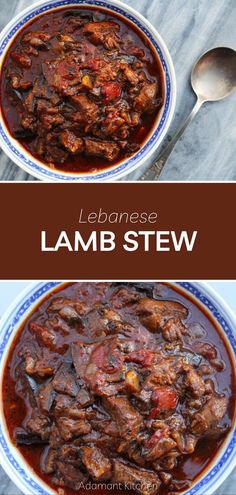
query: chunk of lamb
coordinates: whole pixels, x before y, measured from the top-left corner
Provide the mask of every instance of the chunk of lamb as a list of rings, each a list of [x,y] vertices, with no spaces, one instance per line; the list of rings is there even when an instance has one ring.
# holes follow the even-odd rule
[[[84,123],[89,124],[96,122],[96,121],[98,114],[99,109],[97,104],[84,94],[78,94],[80,95],[71,96],[71,100],[73,103],[78,109],[81,114]]]
[[[52,382],[52,383],[54,390],[60,393],[66,394],[72,397],[76,397],[76,396],[78,392],[78,386],[75,377],[72,372],[69,365],[62,363],[62,364],[56,373],[56,374]]]
[[[81,153],[84,149],[84,144],[82,139],[77,137],[74,133],[68,130],[64,130],[61,134],[60,138],[63,145],[69,152],[74,154],[79,153]]]
[[[11,51],[11,57],[14,61],[18,65],[24,68],[30,68],[32,63],[31,58],[26,54],[22,52],[17,52],[13,51],[12,53]]]
[[[122,379],[124,357],[118,348],[118,342],[116,338],[111,338],[96,346],[96,347],[92,352],[89,363],[86,369],[85,376],[85,381],[93,392],[97,395],[105,396],[116,395],[119,390],[122,386],[122,383],[119,383]]]
[[[32,47],[37,48],[45,48],[47,47],[46,43],[51,39],[51,35],[49,33],[41,32],[28,32],[23,36],[22,41],[24,43],[29,43]]]
[[[88,308],[84,302],[78,300],[66,299],[62,297],[58,297],[53,299],[50,305],[47,309],[47,312],[59,312],[60,315],[65,317],[65,313],[64,309],[70,307],[76,311],[76,313],[73,313],[73,317],[75,317],[79,315],[82,316],[87,314]]]
[[[177,404],[177,393],[166,385],[173,385],[177,378],[178,372],[182,370],[181,359],[170,357],[160,358],[158,364],[153,365],[152,370],[148,377],[144,381],[140,392],[136,397],[148,408],[154,405],[154,410],[151,414],[155,417],[161,412],[172,408]],[[161,401],[159,408],[157,400]],[[154,398],[154,402],[151,402],[152,395]]]
[[[206,403],[200,411],[196,413],[192,422],[191,427],[193,433],[201,436],[207,434],[205,433],[210,433],[211,429],[218,423],[222,420],[227,410],[228,402],[227,397],[221,397],[216,395],[211,398]]]
[[[23,79],[18,75],[13,73],[12,72],[9,76],[11,80],[11,84],[14,89],[19,89],[26,90],[30,89],[33,85],[33,82],[31,81],[27,81]]]
[[[80,450],[82,461],[86,468],[89,473],[94,480],[108,480],[111,476],[111,464],[108,458],[104,456],[104,455],[100,449],[94,446],[93,447],[87,446],[83,446]]]
[[[54,88],[58,92],[64,96],[70,95],[71,87],[79,83],[81,78],[80,73],[80,69],[79,65],[75,61],[73,57],[66,57],[68,58],[60,57],[53,61],[45,60],[42,64],[43,73],[46,80],[50,88]]]
[[[39,436],[42,440],[46,440],[49,439],[51,429],[51,425],[50,421],[48,417],[42,414],[40,414],[38,410],[33,410],[32,417],[27,420],[26,424],[26,428],[32,433]]]
[[[85,150],[86,154],[101,157],[111,162],[117,159],[119,154],[120,150],[119,146],[115,143],[108,141],[99,141],[87,138],[86,140],[85,138]]]
[[[90,432],[91,431],[91,427],[89,423],[83,419],[75,420],[71,418],[64,417],[60,417],[59,419],[58,417],[58,426],[61,438],[65,441],[68,441],[75,437],[80,437],[78,436],[84,435]]]
[[[155,108],[156,102],[155,97],[156,99],[157,87],[157,82],[153,83],[145,82],[143,86],[140,91],[139,95],[135,97],[134,102],[134,106],[135,110],[142,112],[152,112]]]
[[[113,476],[112,478],[113,482],[122,484],[123,486],[127,485],[135,490],[142,495],[155,495],[158,491],[160,487],[161,483],[159,478],[154,472],[131,466],[117,459],[113,460]]]
[[[40,116],[40,120],[44,129],[48,131],[52,129],[57,126],[60,126],[64,121],[64,117],[58,113],[58,114],[51,115],[46,113],[42,113]]]
[[[147,441],[145,445],[146,449],[144,453],[145,458],[148,462],[152,462],[160,458],[165,455],[169,452],[176,447],[176,443],[174,439],[168,435],[168,432],[162,434],[162,430],[158,430],[152,435],[151,440]]]
[[[155,332],[161,330],[165,339],[169,341],[173,341],[181,338],[182,334],[186,333],[186,328],[181,321],[186,319],[188,315],[188,310],[180,303],[172,301],[153,300],[148,298],[142,298],[138,305],[137,310],[142,324],[147,327],[150,331]]]
[[[54,479],[53,480],[54,483],[60,486],[66,486],[73,489],[74,490],[80,490],[81,488],[81,484],[85,482],[86,482],[87,478],[85,474],[81,472],[78,466],[74,466],[73,464],[67,463],[63,461],[57,461],[57,466],[58,472]]]
[[[133,86],[137,86],[139,83],[139,78],[137,73],[127,64],[123,64],[121,67],[121,68],[123,71],[125,79]]]
[[[126,397],[111,397],[104,400],[104,405],[105,409],[109,412],[116,423],[121,437],[127,440],[134,439],[137,435],[142,425],[142,418],[138,411],[134,408]]]
[[[185,384],[191,391],[194,397],[198,398],[204,395],[206,390],[205,383],[202,377],[191,367],[187,372],[186,377]]]
[[[40,408],[44,413],[48,413],[50,410],[52,406],[54,399],[56,395],[55,391],[54,391],[52,382],[50,379],[50,381],[43,384],[40,387],[37,394],[37,401],[38,405]]]
[[[87,35],[92,43],[97,44],[103,44],[106,49],[109,50],[119,47],[120,39],[118,33],[120,29],[119,24],[112,21],[104,21],[102,22],[90,22],[86,24],[83,29],[83,33]]]
[[[50,349],[53,349],[55,345],[56,341],[56,336],[54,332],[53,331],[42,324],[32,321],[29,325],[30,332],[35,335],[37,339],[47,347]]]
[[[53,359],[49,359],[47,353],[46,355],[46,350],[39,351],[32,349],[28,348],[23,351],[22,354],[25,360],[25,369],[27,374],[31,376],[31,375],[35,375],[41,377],[41,378],[48,377],[53,375],[57,366],[57,358]]]
[[[72,350],[72,356],[73,364],[75,368],[77,377],[77,379],[85,379],[86,371],[90,358],[92,351],[96,348],[95,344],[85,344],[82,342],[76,342],[78,343],[73,343],[71,348]]]

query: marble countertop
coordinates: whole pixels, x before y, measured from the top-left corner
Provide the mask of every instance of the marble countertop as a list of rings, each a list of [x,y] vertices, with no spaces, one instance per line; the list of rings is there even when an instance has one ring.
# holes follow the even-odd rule
[[[202,53],[215,46],[229,46],[236,49],[236,4],[235,0],[140,0],[122,0],[140,11],[147,18],[153,23],[163,37],[172,55],[176,71],[178,92],[176,112],[173,121],[163,145],[167,142],[191,110],[195,101],[195,96],[191,90],[189,80],[192,66]],[[222,102],[206,104],[188,129],[167,163],[161,177],[161,181],[235,180],[236,180],[236,162],[235,158],[236,144],[236,118],[235,114],[236,98],[236,93]],[[29,180],[35,180],[14,164],[1,151],[0,158],[0,180],[12,181]],[[0,30],[18,12],[28,5],[30,0],[0,0],[1,15],[0,20]],[[148,166],[148,161],[144,166],[122,180],[137,180]]]
[[[0,315],[2,315],[9,305],[19,293],[27,287],[28,282],[0,282]],[[224,298],[236,315],[236,282],[211,282],[210,284],[215,291]],[[22,492],[16,487],[5,473],[1,467],[1,459],[0,461],[0,495],[22,495]],[[216,492],[214,495],[236,495],[236,468],[232,473]],[[26,495],[34,495],[33,493],[29,493]]]

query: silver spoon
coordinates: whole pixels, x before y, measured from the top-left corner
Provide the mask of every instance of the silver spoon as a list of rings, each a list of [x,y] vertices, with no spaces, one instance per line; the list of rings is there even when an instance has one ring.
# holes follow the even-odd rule
[[[208,101],[218,101],[230,95],[236,88],[236,51],[230,48],[222,47],[218,47],[206,52],[197,62],[192,70],[191,79],[192,87],[197,96],[197,101],[191,113],[185,122],[175,135],[157,160],[143,175],[140,180],[157,180],[159,177],[166,162],[173,150],[178,140],[179,140],[186,128],[191,122],[203,104]]]

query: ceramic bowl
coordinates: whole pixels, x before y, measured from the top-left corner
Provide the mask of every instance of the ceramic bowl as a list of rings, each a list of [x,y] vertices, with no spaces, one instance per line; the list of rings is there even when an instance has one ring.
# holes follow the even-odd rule
[[[108,181],[115,180],[131,172],[146,162],[158,147],[164,138],[166,134],[172,119],[175,107],[176,97],[176,82],[175,73],[171,57],[167,48],[160,35],[148,20],[145,19],[142,15],[127,4],[122,3],[118,0],[110,0],[106,1],[98,0],[60,0],[56,1],[48,0],[42,0],[32,4],[11,20],[10,22],[0,34],[0,71],[4,60],[6,52],[17,34],[29,21],[46,12],[65,7],[86,6],[95,6],[105,8],[112,13],[117,13],[125,19],[132,22],[142,31],[152,44],[154,49],[158,54],[163,69],[165,89],[165,95],[164,104],[158,118],[155,126],[140,150],[134,155],[120,162],[116,165],[101,171],[86,174],[72,173],[67,173],[51,169],[39,160],[34,157],[15,139],[11,136],[5,123],[0,109],[0,145],[9,158],[27,172],[39,179],[47,181],[71,181],[75,182],[86,181]]]
[[[12,480],[25,495],[50,495],[56,493],[37,476],[28,465],[10,439],[6,427],[2,407],[2,381],[3,371],[11,344],[18,329],[27,316],[31,313],[44,297],[56,288],[60,286],[60,282],[41,282],[29,285],[17,298],[2,318],[0,324],[0,447],[1,465]],[[234,360],[236,359],[236,320],[235,316],[222,298],[205,283],[180,282],[182,283],[173,283],[173,287],[179,288],[202,308],[204,312],[209,314],[224,333]],[[234,424],[223,444],[213,460],[194,483],[191,488],[184,492],[184,495],[211,495],[228,476],[236,464],[236,429]]]

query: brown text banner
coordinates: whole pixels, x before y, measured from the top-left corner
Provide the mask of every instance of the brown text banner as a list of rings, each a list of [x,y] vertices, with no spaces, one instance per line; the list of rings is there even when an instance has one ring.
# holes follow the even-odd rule
[[[236,184],[154,183],[67,184],[47,184],[34,182],[30,184],[15,184],[5,183],[0,185],[1,218],[0,269],[0,279],[113,280],[194,279],[236,279],[236,256],[235,213]]]

